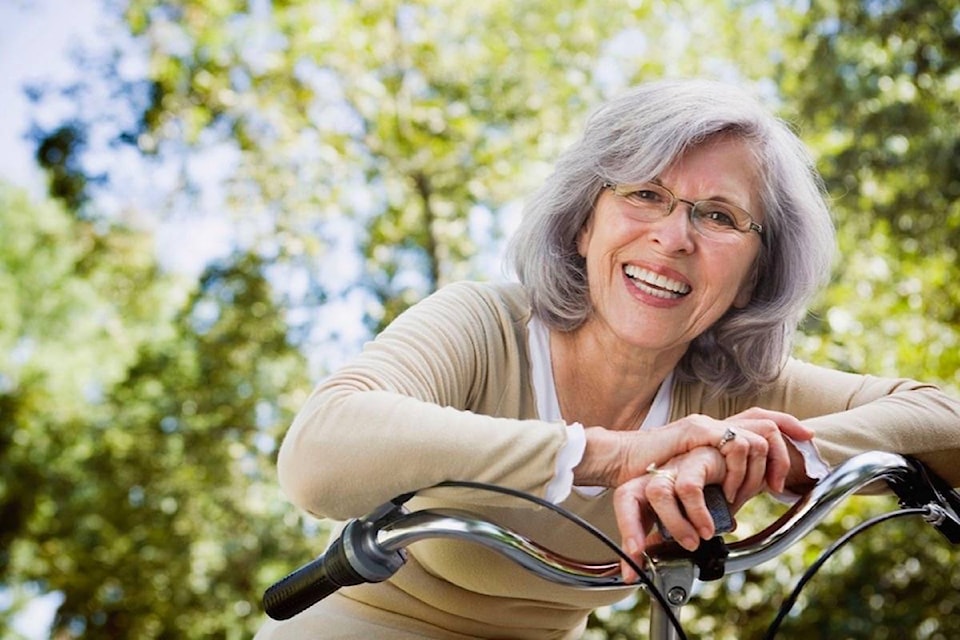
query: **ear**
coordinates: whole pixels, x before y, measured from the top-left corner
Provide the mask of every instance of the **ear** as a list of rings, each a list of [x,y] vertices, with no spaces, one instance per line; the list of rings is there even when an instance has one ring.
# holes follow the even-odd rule
[[[745,278],[742,283],[733,302],[732,307],[739,309],[743,309],[749,304],[759,278],[759,254],[754,261],[749,274]]]
[[[583,258],[586,259],[588,246],[592,235],[593,219],[594,216],[592,212],[583,225],[578,233],[576,242],[578,254]]]

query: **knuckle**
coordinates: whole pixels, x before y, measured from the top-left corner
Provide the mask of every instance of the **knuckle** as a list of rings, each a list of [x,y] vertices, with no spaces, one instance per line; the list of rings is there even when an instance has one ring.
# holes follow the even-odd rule
[[[680,501],[685,503],[691,500],[694,500],[702,494],[702,489],[699,484],[689,481],[685,481],[681,482],[678,482],[675,489],[676,496]]]
[[[660,503],[673,498],[673,488],[668,482],[652,482],[647,485],[645,493],[648,500],[652,503]]]

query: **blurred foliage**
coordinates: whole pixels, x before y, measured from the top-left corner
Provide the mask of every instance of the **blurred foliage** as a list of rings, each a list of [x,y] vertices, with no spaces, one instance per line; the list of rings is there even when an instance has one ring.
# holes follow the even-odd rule
[[[98,638],[247,637],[259,622],[259,597],[265,587],[288,569],[284,557],[305,557],[311,550],[300,526],[274,485],[272,460],[277,441],[306,389],[303,356],[286,342],[283,314],[272,302],[260,259],[244,254],[222,265],[212,265],[186,299],[156,268],[149,238],[124,228],[96,229],[91,223],[74,220],[55,204],[32,205],[22,193],[5,186],[0,192],[1,292],[6,310],[0,328],[4,360],[0,378],[0,456],[0,535],[3,539],[0,573],[5,584],[32,584],[64,595],[54,626],[61,636]]]
[[[897,2],[816,2],[798,23],[790,41],[795,51],[785,58],[779,83],[789,108],[804,124],[803,135],[819,153],[819,165],[832,196],[839,226],[842,258],[834,287],[827,293],[806,329],[811,338],[803,347],[809,357],[830,361],[848,369],[939,380],[956,392],[960,387],[960,281],[957,264],[960,241],[960,133],[955,122],[960,109],[960,3],[953,1],[902,0]]]
[[[960,68],[960,2],[950,0],[625,2],[621,0],[434,2],[387,0],[133,0],[107,3],[147,59],[145,77],[124,76],[120,43],[100,65],[83,58],[84,80],[102,74],[116,100],[135,114],[92,111],[86,102],[62,122],[34,130],[38,162],[48,173],[51,201],[36,202],[0,184],[0,558],[0,580],[14,596],[28,591],[62,593],[56,637],[247,638],[257,626],[262,588],[318,551],[317,525],[289,508],[276,488],[271,465],[278,439],[308,391],[307,357],[323,372],[331,343],[353,349],[335,328],[344,305],[361,308],[368,335],[447,280],[487,276],[524,196],[542,179],[594,103],[636,81],[667,75],[706,75],[748,83],[775,105],[816,152],[841,229],[837,276],[807,321],[796,351],[805,358],[847,369],[928,379],[960,391],[960,280],[956,264],[960,235]],[[960,636],[958,557],[925,524],[902,520],[876,528],[825,566],[784,626],[783,637],[947,638]],[[169,200],[139,202],[131,219],[163,220],[169,205],[205,189],[191,159],[210,150],[229,150],[224,208],[245,233],[235,253],[187,284],[158,269],[151,235],[103,214],[97,198],[120,180],[89,157],[121,153],[121,146],[154,163],[181,163],[181,181]],[[758,638],[801,571],[843,530],[892,503],[886,498],[856,498],[788,554],[746,575],[704,587],[684,614],[693,637]],[[647,598],[595,614],[589,638],[644,638]],[[740,514],[740,537],[770,521],[784,507],[759,499]],[[17,598],[0,616],[4,636],[23,601]],[[78,101],[91,93],[71,84],[59,92]],[[57,89],[36,92],[39,104]]]

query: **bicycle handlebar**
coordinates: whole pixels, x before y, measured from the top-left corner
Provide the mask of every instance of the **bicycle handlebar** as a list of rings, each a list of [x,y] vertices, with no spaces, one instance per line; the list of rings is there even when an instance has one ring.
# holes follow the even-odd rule
[[[267,589],[263,601],[266,614],[277,620],[288,619],[344,586],[386,580],[406,561],[405,546],[429,538],[454,538],[478,543],[501,553],[542,578],[568,586],[596,588],[626,587],[619,574],[619,562],[588,564],[561,556],[514,532],[462,510],[436,509],[409,512],[396,501],[383,505],[368,516],[350,522],[336,541],[320,556]],[[904,506],[926,508],[925,519],[954,543],[960,543],[960,496],[916,459],[884,452],[869,452],[857,456],[838,466],[769,527],[751,537],[723,546],[723,556],[719,560],[727,572],[745,571],[776,557],[818,525],[845,498],[875,481],[885,480]],[[672,541],[647,549],[654,570],[679,564],[700,566],[694,552],[687,551]]]

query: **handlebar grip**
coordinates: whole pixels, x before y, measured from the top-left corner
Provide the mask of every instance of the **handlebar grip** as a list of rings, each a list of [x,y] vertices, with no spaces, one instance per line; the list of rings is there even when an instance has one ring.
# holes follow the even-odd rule
[[[730,532],[734,529],[734,521],[722,489],[721,485],[712,484],[704,487],[703,492],[706,505],[710,515],[714,521],[715,531],[715,535],[719,535]],[[671,534],[662,524],[658,518],[656,518],[657,524],[665,540],[672,540],[673,538]],[[685,513],[681,504],[681,512]]]
[[[350,564],[342,538],[338,538],[321,556],[301,567],[267,589],[263,597],[264,609],[268,616],[276,620],[286,620],[301,612],[335,592],[342,587],[369,582]]]

